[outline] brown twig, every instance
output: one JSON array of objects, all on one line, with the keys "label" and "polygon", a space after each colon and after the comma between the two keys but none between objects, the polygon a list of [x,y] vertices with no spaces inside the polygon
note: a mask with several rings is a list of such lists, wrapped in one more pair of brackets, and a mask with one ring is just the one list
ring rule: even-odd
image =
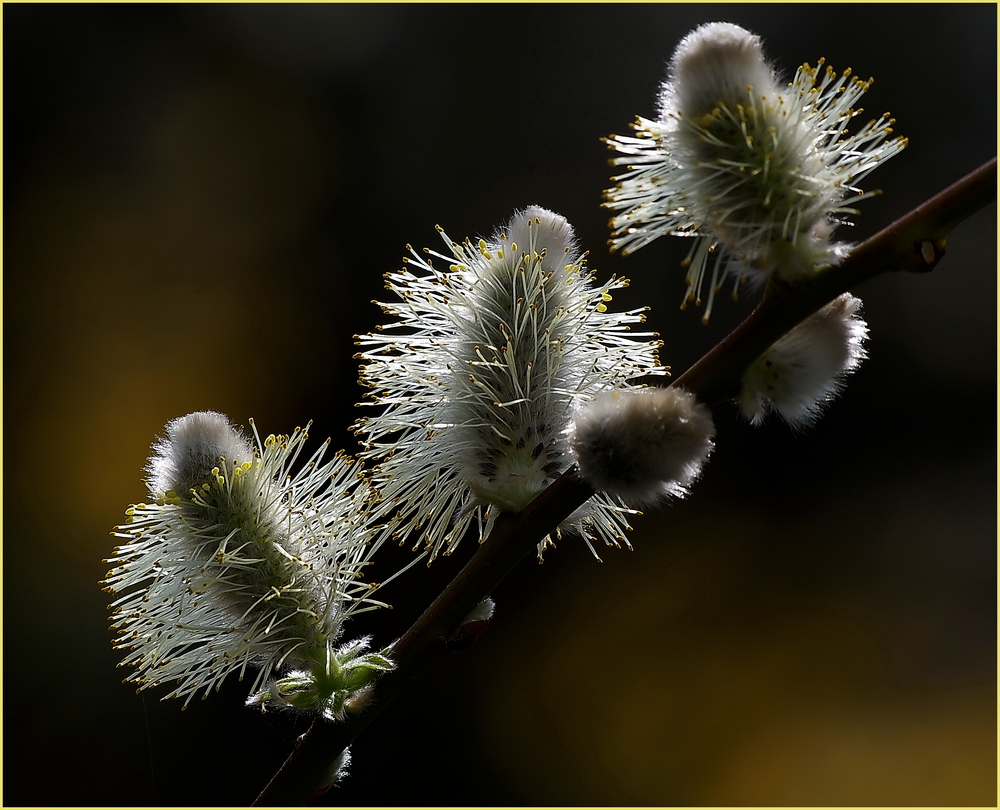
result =
[{"label": "brown twig", "polygon": [[[449,655],[448,638],[464,618],[523,559],[533,552],[538,542],[595,493],[572,467],[519,514],[504,514],[496,521],[492,534],[464,568],[391,649],[397,668],[380,678],[365,705],[338,724],[317,719],[298,740],[291,754],[254,803],[258,805],[301,805],[317,793],[332,761],[424,667]],[[888,271],[927,272],[935,267],[944,253],[947,235],[957,224],[996,199],[996,162],[994,158],[855,248],[842,263],[811,280],[794,286],[772,281],[754,312],[734,331],[672,383],[695,393],[702,401],[713,404],[736,395],[745,368],[783,334],[842,293],[875,276]]]}]

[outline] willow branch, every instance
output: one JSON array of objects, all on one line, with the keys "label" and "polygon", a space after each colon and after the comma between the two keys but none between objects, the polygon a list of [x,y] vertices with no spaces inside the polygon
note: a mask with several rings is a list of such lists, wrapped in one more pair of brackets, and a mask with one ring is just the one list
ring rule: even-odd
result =
[{"label": "willow branch", "polygon": [[[539,542],[595,493],[572,467],[519,513],[500,515],[491,534],[471,560],[392,648],[390,654],[398,667],[380,678],[366,703],[337,724],[318,719],[298,740],[290,756],[257,799],[256,805],[302,805],[318,792],[333,760],[372,722],[379,712],[427,666],[448,656],[454,650],[449,638],[471,610],[489,594],[518,563],[533,552]],[[672,383],[696,394],[703,401],[712,405],[737,395],[743,371],[778,338],[837,296],[884,272],[929,272],[941,261],[951,229],[996,199],[996,162],[994,158],[852,250],[842,263],[807,281],[793,286],[772,280],[752,314],[734,331]]]},{"label": "willow branch", "polygon": [[841,264],[794,286],[772,279],[760,303],[745,321],[672,383],[695,393],[704,403],[713,404],[737,395],[743,372],[762,352],[793,327],[843,293],[878,275],[887,272],[929,272],[939,263],[945,252],[948,234],[960,223],[996,199],[997,160],[994,158],[943,190],[852,250]]}]

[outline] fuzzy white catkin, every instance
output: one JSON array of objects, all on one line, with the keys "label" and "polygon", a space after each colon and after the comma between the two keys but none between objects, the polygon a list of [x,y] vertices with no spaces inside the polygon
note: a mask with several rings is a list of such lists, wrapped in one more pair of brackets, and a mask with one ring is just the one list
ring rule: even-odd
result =
[{"label": "fuzzy white catkin", "polygon": [[792,283],[841,261],[848,247],[832,238],[836,226],[856,211],[855,204],[880,192],[862,190],[858,184],[874,169],[906,146],[906,138],[892,137],[894,120],[887,113],[851,131],[850,122],[864,110],[858,104],[871,85],[848,69],[839,74],[820,60],[816,65],[802,64],[789,84],[779,79],[764,54],[760,37],[734,24],[717,22],[699,26],[679,43],[660,91],[657,119],[636,118],[633,136],[612,135],[606,141],[618,155],[611,164],[626,167],[605,194],[605,207],[613,211],[611,247],[629,253],[664,235],[688,236],[692,247],[686,259],[687,302],[705,306],[706,321],[725,274],[734,277],[734,296],[746,278],[761,282],[773,273]]},{"label": "fuzzy white catkin", "polygon": [[743,413],[755,424],[760,424],[769,411],[774,410],[793,427],[804,427],[817,419],[823,406],[839,392],[845,377],[856,369],[867,355],[863,345],[868,333],[867,324],[861,316],[862,301],[849,293],[845,293],[804,321],[776,342],[754,361],[743,375],[740,398]]},{"label": "fuzzy white catkin", "polygon": [[684,497],[713,448],[714,425],[709,409],[698,401],[694,395],[679,387],[607,391],[582,408],[576,416],[571,432],[571,445],[582,475],[595,489],[616,495],[631,505],[651,505],[669,496]]},{"label": "fuzzy white catkin", "polygon": [[[251,691],[255,692],[280,671],[295,667],[305,687],[314,685],[316,671],[324,674],[332,655],[340,655],[347,645],[335,648],[343,623],[351,614],[383,605],[371,597],[376,587],[363,581],[362,574],[379,544],[368,516],[369,493],[355,463],[339,453],[324,462],[328,441],[296,470],[307,432],[300,429],[290,436],[271,436],[253,445],[221,414],[206,410],[170,421],[145,469],[153,503],[129,506],[126,522],[112,534],[119,540],[105,585],[115,595],[113,625],[121,635],[114,646],[127,652],[122,663],[135,670],[129,679],[144,688],[176,682],[170,695],[188,700],[219,687],[228,676],[258,669]],[[352,642],[344,667],[366,651],[364,639]],[[328,705],[319,698],[310,709],[325,710]]]},{"label": "fuzzy white catkin", "polygon": [[[358,340],[367,350],[357,356],[366,362],[361,378],[383,411],[358,423],[366,448],[363,455],[377,462],[372,477],[383,498],[374,511],[396,520],[385,529],[401,540],[411,535],[434,556],[453,551],[471,524],[484,540],[501,511],[518,512],[572,464],[566,431],[578,405],[637,376],[662,374],[653,333],[629,331],[644,321],[643,310],[610,311],[613,292],[628,285],[626,280],[613,277],[601,285],[587,266],[571,225],[563,216],[536,205],[515,213],[489,240],[454,242],[441,232],[449,252],[411,252],[402,271],[388,274],[388,288],[401,300],[382,305],[395,320]],[[613,545],[626,542],[627,510],[606,496],[596,496],[558,528]],[[436,268],[432,258],[448,263]]]}]

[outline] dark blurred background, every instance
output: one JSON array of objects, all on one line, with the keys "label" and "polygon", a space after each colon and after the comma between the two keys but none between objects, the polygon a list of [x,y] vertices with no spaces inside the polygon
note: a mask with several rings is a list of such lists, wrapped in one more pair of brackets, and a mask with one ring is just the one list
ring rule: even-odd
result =
[{"label": "dark blurred background", "polygon": [[[315,432],[352,451],[358,389],[352,337],[379,324],[382,273],[398,267],[406,245],[438,247],[438,222],[454,237],[487,235],[516,209],[535,202],[568,216],[599,273],[634,279],[618,306],[650,305],[666,362],[681,372],[750,310],[753,301],[720,302],[708,328],[694,311],[681,312],[683,244],[663,239],[626,259],[608,255],[600,191],[610,184],[602,135],[625,132],[635,114],[651,115],[666,61],[680,37],[702,21],[729,20],[758,32],[783,71],[820,58],[878,80],[863,103],[873,117],[890,109],[911,146],[867,180],[886,192],[867,203],[850,238],[861,240],[991,157],[996,145],[996,8],[992,5],[4,5],[4,803],[69,805],[246,804],[283,760],[304,723],[244,709],[245,685],[237,683],[187,709],[122,684],[100,587],[123,508],[144,496],[139,469],[164,422],[196,409],[217,409],[276,433],[315,419]],[[353,775],[325,800],[348,805],[996,804],[996,209],[993,205],[955,230],[941,266],[927,276],[883,276],[860,288],[871,329],[870,357],[818,426],[795,435],[780,423],[750,430],[730,407],[717,411],[718,448],[692,498],[637,519],[633,552],[606,550],[597,564],[579,541],[565,540],[540,566],[529,560],[499,587],[494,625],[477,646],[430,671],[355,744]],[[415,569],[385,593],[396,609],[360,617],[353,628],[383,644],[400,634],[475,549],[467,542],[453,558]],[[409,556],[395,547],[385,552],[384,577]]]}]

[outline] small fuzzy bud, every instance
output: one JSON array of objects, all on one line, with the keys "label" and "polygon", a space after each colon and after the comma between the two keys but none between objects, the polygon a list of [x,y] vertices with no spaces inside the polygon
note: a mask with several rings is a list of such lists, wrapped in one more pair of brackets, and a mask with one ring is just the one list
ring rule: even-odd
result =
[{"label": "small fuzzy bud", "polygon": [[329,766],[325,772],[321,781],[322,785],[310,794],[308,798],[308,803],[312,804],[324,795],[328,790],[341,781],[348,775],[351,762],[351,755],[350,748],[346,747]]},{"label": "small fuzzy bud", "polygon": [[867,324],[861,316],[861,300],[850,294],[845,293],[804,321],[776,342],[754,361],[743,375],[740,399],[743,412],[755,425],[761,423],[769,410],[774,410],[793,427],[803,427],[818,418],[823,405],[832,399],[841,388],[845,377],[856,369],[867,355],[863,345],[868,333]]},{"label": "small fuzzy bud", "polygon": [[495,611],[495,603],[492,598],[488,597],[483,600],[462,620],[462,624],[487,621],[492,618]]},{"label": "small fuzzy bud", "polygon": [[490,621],[495,611],[495,603],[492,598],[488,597],[478,604],[462,621],[456,630],[451,633],[446,640],[447,648],[453,652],[467,648],[477,641],[480,636],[488,629]]},{"label": "small fuzzy bud", "polygon": [[669,496],[684,497],[713,448],[714,426],[709,410],[690,393],[678,388],[654,388],[650,389],[618,390],[604,393],[579,411],[572,427],[571,443],[583,477],[597,489],[618,496],[628,503],[639,505],[655,503]]}]

